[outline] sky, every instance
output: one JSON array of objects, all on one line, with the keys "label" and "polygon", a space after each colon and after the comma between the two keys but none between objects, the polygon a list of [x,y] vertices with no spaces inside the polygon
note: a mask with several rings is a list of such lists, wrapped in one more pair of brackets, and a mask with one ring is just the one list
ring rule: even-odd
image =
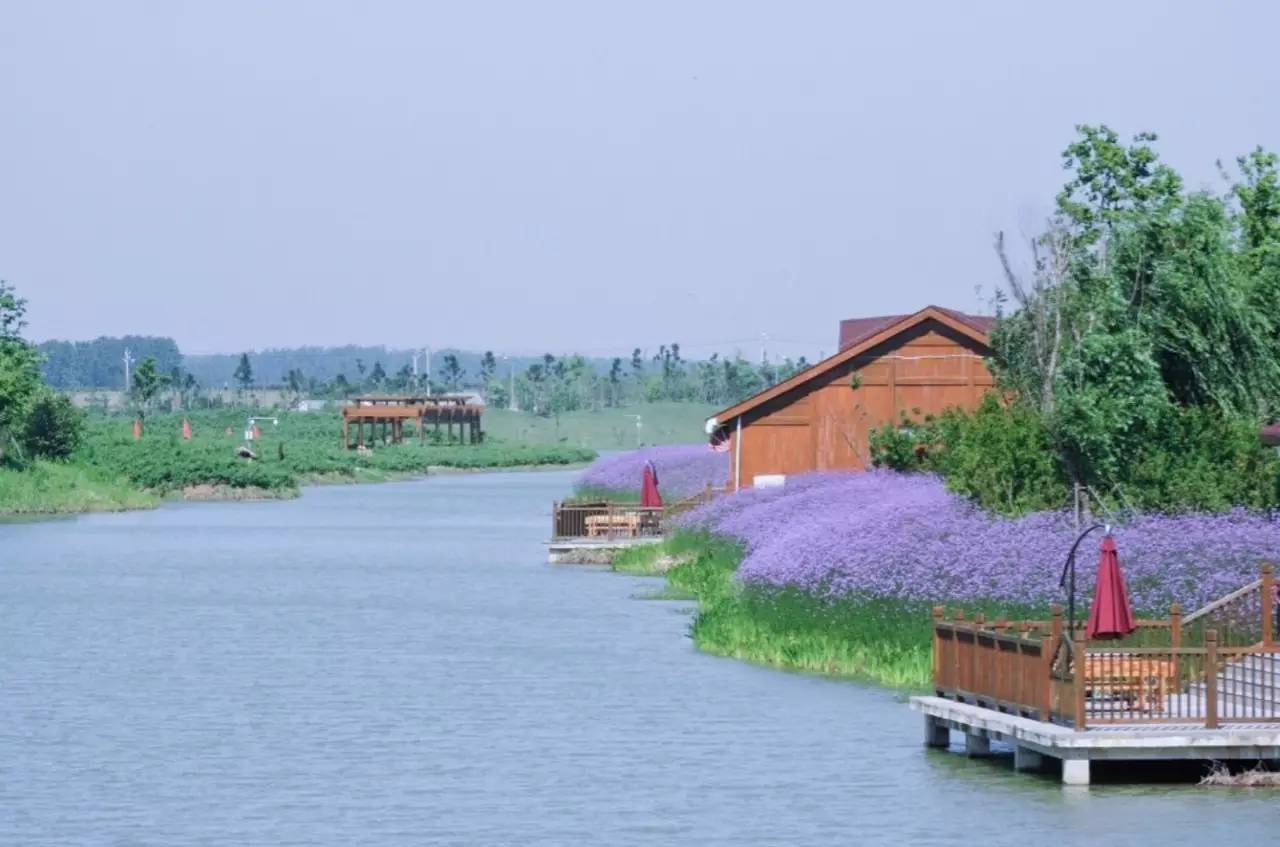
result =
[{"label": "sky", "polygon": [[1217,165],[1259,145],[1280,149],[1279,3],[1179,2],[664,2],[283,2],[0,2],[0,275],[28,299],[31,338],[81,339],[130,333],[168,335],[190,353],[349,343],[609,355],[678,341],[689,357],[738,350],[750,356],[832,353],[840,318],[913,311],[930,303],[981,312],[1000,282],[992,235],[1034,233],[1064,179],[1059,156],[1079,123],[1106,123],[1122,133],[1157,131],[1159,151],[1193,186],[1222,190]]}]

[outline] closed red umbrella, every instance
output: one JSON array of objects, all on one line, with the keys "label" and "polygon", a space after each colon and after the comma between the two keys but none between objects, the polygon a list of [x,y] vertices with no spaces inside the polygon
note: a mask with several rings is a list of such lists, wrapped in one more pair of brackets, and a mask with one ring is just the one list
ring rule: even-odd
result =
[{"label": "closed red umbrella", "polygon": [[184,440],[190,440],[192,435],[191,425],[188,419],[184,418],[182,422],[182,436]]},{"label": "closed red umbrella", "polygon": [[135,418],[133,425],[133,439],[141,439],[143,431],[141,419]]},{"label": "closed red umbrella", "polygon": [[1088,639],[1112,639],[1125,637],[1136,630],[1133,612],[1120,566],[1116,546],[1112,536],[1108,535],[1101,541],[1097,583],[1085,633]]},{"label": "closed red umbrella", "polygon": [[658,508],[664,504],[659,491],[656,469],[651,462],[647,462],[644,466],[641,496],[641,507]]}]

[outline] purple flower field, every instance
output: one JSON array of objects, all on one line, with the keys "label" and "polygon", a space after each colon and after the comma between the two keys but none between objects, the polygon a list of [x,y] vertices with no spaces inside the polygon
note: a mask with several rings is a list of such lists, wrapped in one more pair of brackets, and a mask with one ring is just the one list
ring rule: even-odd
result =
[{"label": "purple flower field", "polygon": [[[892,598],[915,602],[959,604],[985,601],[1042,606],[1065,598],[1057,583],[1065,557],[1075,536],[1067,512],[1043,512],[1012,519],[990,516],[945,490],[937,477],[876,471],[861,473],[818,473],[789,478],[785,487],[743,491],[698,508],[684,517],[683,524],[739,540],[747,551],[738,575],[748,585],[800,588],[815,593],[855,598]],[[1238,511],[1218,515],[1142,516],[1113,530],[1135,609],[1163,615],[1176,600],[1188,612],[1255,579],[1261,562],[1280,560],[1280,521],[1264,515]],[[1100,532],[1083,542],[1077,561],[1078,598],[1092,594]]]},{"label": "purple flower field", "polygon": [[705,444],[657,446],[601,458],[584,470],[576,482],[580,490],[605,491],[636,495],[640,492],[644,464],[649,460],[653,462],[658,474],[660,491],[665,498],[678,499],[691,496],[703,490],[708,483],[717,486],[725,486],[729,475],[729,460],[727,454],[714,452]]}]

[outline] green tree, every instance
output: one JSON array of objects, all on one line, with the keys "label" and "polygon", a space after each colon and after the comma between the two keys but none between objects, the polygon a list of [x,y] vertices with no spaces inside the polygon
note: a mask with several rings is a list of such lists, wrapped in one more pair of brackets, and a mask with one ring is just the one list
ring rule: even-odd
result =
[{"label": "green tree", "polygon": [[386,372],[380,360],[375,362],[369,378],[370,383],[375,386],[381,387],[386,379]]},{"label": "green tree", "polygon": [[82,440],[84,414],[72,404],[67,396],[45,390],[33,404],[24,426],[23,445],[30,455],[56,460],[69,459]]},{"label": "green tree", "polygon": [[233,374],[233,378],[241,391],[246,391],[252,386],[254,379],[254,373],[247,353],[242,353],[236,368]]},{"label": "green tree", "polygon": [[612,360],[608,374],[608,382],[609,388],[608,401],[608,405],[616,407],[621,404],[622,390],[622,373],[623,363],[621,358],[615,356]]},{"label": "green tree", "polygon": [[158,372],[155,359],[147,356],[133,372],[131,392],[141,411],[149,410],[151,405],[166,383],[166,378]]},{"label": "green tree", "polygon": [[26,301],[18,296],[15,289],[4,281],[0,281],[0,462],[5,461],[14,447],[18,445],[18,432],[39,389],[39,356],[35,348],[22,338],[21,333],[25,326]]},{"label": "green tree", "polygon": [[458,391],[461,387],[462,381],[465,371],[461,366],[457,355],[453,353],[444,354],[443,361],[442,376],[450,391]]},{"label": "green tree", "polygon": [[[1051,440],[1070,479],[1109,493],[1138,499],[1137,457],[1144,456],[1145,467],[1174,466],[1154,456],[1176,431],[1183,451],[1201,452],[1185,439],[1210,435],[1213,427],[1176,427],[1169,423],[1188,409],[1201,409],[1256,429],[1259,418],[1280,408],[1279,275],[1267,277],[1276,216],[1274,159],[1259,151],[1240,160],[1242,180],[1232,191],[1240,211],[1232,211],[1229,199],[1202,192],[1184,193],[1182,179],[1157,156],[1152,133],[1140,133],[1126,146],[1110,128],[1084,126],[1063,155],[1070,176],[1058,199],[1058,210],[1044,233],[1032,242],[1030,272],[1017,273],[1001,236],[996,244],[1014,311],[1002,316],[992,337],[996,378],[1003,391],[1042,414]],[[1171,508],[1192,504],[1184,487]],[[1246,461],[1237,465],[1265,473],[1265,465]]]},{"label": "green tree", "polygon": [[486,385],[486,402],[490,408],[502,409],[508,405],[510,400],[509,389],[506,383],[500,379],[493,379]]}]

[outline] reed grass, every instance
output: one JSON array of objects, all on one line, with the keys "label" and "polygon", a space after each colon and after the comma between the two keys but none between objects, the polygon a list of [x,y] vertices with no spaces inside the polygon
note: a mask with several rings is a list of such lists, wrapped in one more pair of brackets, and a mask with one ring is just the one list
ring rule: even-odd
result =
[{"label": "reed grass", "polygon": [[[696,599],[698,607],[690,632],[696,646],[709,653],[780,668],[860,680],[902,690],[927,690],[932,678],[931,607],[889,598],[831,597],[795,589],[780,590],[746,586],[734,577],[744,551],[730,540],[691,530],[680,530],[661,545],[628,549],[614,562],[616,571],[653,576],[664,571],[663,560],[672,565],[664,574],[672,591]],[[993,618],[1002,615],[1012,618],[1034,616],[1036,610],[993,606],[977,610]]]},{"label": "reed grass", "polygon": [[37,461],[22,469],[0,467],[0,515],[66,514],[83,512],[116,511],[153,507],[160,501],[156,495],[140,491],[124,480],[112,477],[82,464]]}]

